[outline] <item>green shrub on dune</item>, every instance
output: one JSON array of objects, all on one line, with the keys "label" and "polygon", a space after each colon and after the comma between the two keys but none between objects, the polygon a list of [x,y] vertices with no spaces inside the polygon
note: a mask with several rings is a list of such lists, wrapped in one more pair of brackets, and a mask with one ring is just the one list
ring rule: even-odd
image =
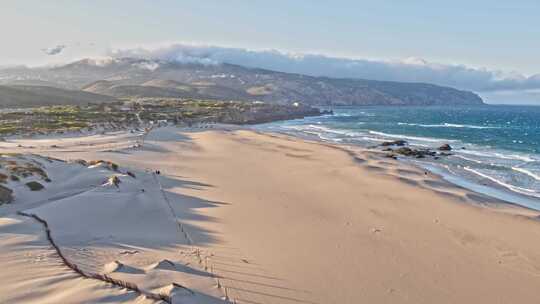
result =
[{"label": "green shrub on dune", "polygon": [[41,183],[40,183],[36,181],[30,181],[32,182],[27,182],[25,185],[32,191],[39,191],[45,188],[44,187]]}]

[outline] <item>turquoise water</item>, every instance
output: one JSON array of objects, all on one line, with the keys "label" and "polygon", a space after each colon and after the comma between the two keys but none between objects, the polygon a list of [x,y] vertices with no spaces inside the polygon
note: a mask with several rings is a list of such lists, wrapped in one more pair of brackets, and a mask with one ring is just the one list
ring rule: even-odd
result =
[{"label": "turquoise water", "polygon": [[437,159],[407,160],[436,171],[456,183],[521,205],[540,210],[540,107],[528,106],[460,106],[458,107],[360,107],[334,108],[334,115],[323,116],[261,125],[261,129],[279,132],[336,143],[366,146],[372,146],[384,141],[396,139],[405,139],[414,147],[436,148],[446,142],[454,148],[452,156]]}]

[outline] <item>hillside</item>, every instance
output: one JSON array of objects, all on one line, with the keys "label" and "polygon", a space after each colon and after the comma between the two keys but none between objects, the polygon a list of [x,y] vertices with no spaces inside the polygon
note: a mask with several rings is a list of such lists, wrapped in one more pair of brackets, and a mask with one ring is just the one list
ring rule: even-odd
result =
[{"label": "hillside", "polygon": [[243,101],[251,100],[251,96],[247,93],[223,86],[219,86],[212,83],[198,83],[186,84],[171,80],[152,79],[139,85],[123,85],[118,82],[101,80],[90,84],[82,88],[83,91],[99,94],[117,97],[136,97],[140,98],[151,97],[176,98],[215,99],[216,100],[236,100]]},{"label": "hillside", "polygon": [[408,83],[377,81],[360,79],[341,79],[322,77],[317,77],[250,68],[228,64],[190,64],[165,61],[157,61],[128,58],[120,58],[103,62],[87,59],[52,68],[31,69],[27,68],[0,70],[0,78],[4,82],[16,79],[48,81],[56,83],[58,86],[84,90],[88,92],[119,97],[185,97],[251,101],[258,100],[279,103],[289,103],[298,101],[312,105],[483,105],[482,99],[474,93],[436,85],[421,83]]},{"label": "hillside", "polygon": [[115,99],[111,97],[82,91],[67,90],[63,89],[45,86],[14,85],[8,86],[0,85],[0,108],[31,107],[53,105],[64,105],[68,104],[73,105],[83,105],[89,103],[114,101]]}]

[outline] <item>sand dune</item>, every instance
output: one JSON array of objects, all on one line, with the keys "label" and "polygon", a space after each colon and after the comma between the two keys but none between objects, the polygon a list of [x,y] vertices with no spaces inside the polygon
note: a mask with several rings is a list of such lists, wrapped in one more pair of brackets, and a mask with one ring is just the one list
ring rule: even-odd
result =
[{"label": "sand dune", "polygon": [[[54,249],[49,250],[57,265],[73,278],[94,281],[93,285],[103,284],[112,288],[111,296],[119,286],[129,286],[130,292],[125,291],[126,296],[110,299],[113,303],[136,298],[154,302],[151,298],[162,298],[171,303],[177,302],[178,298],[194,303],[222,303],[225,296],[211,273],[206,272],[201,262],[197,263],[193,256],[181,254],[182,250],[194,250],[179,229],[177,221],[167,206],[160,188],[152,174],[141,171],[131,175],[125,174],[123,169],[109,162],[68,162],[32,155],[7,155],[1,160],[18,168],[27,168],[26,160],[42,169],[39,173],[52,179],[47,182],[43,181],[46,187],[29,196],[30,191],[22,186],[28,177],[24,180],[10,181],[8,186],[15,189],[15,200],[2,208],[6,217],[0,219],[8,224],[0,226],[0,234],[9,236],[13,220],[20,218],[13,213],[24,210],[23,215],[38,216],[34,219],[29,217],[24,221],[25,225],[38,224],[42,228],[31,231],[37,236],[47,233],[49,237],[49,245],[54,245]],[[60,293],[49,297],[58,297],[67,303],[98,302],[107,301],[98,299],[100,293],[83,295],[68,300]],[[7,284],[12,290],[6,296],[12,296],[23,302],[34,302],[33,296],[16,292],[16,286]],[[28,253],[24,250],[16,250],[10,254],[17,259],[23,260]],[[170,285],[176,287],[166,294],[154,293],[156,289]],[[177,291],[177,286],[189,286],[190,297]],[[54,192],[63,186],[62,190],[74,194],[55,197]],[[36,287],[35,294],[47,293],[46,287]],[[20,274],[5,273],[7,280]],[[65,284],[69,289],[71,282],[59,282],[59,288]],[[176,271],[176,265],[191,265],[179,267],[180,271]],[[164,274],[160,272],[172,270],[176,272]],[[7,237],[5,241],[8,246],[11,238]],[[20,227],[15,233],[23,233]],[[88,288],[80,292],[92,292]],[[15,267],[9,271],[18,271]],[[86,187],[84,191],[77,190]],[[113,283],[104,283],[99,280]],[[38,197],[42,199],[35,202]]]},{"label": "sand dune", "polygon": [[41,225],[30,219],[17,216],[0,218],[0,264],[3,268],[0,272],[0,303],[34,303],[39,304],[74,303],[156,303],[135,293],[101,282],[82,278],[61,264],[45,238]]},{"label": "sand dune", "polygon": [[155,269],[166,270],[177,271],[175,263],[169,260],[165,259],[163,260],[162,260],[157,263],[150,266],[150,269]]},{"label": "sand dune", "polygon": [[[537,288],[540,284],[540,246],[535,241],[540,235],[537,212],[512,206],[449,184],[433,174],[384,157],[376,152],[304,141],[276,134],[261,134],[246,130],[227,129],[211,130],[160,128],[149,134],[142,149],[128,148],[129,136],[91,138],[93,144],[75,149],[75,139],[62,139],[65,147],[53,151],[49,147],[56,139],[47,139],[47,146],[30,141],[25,144],[35,145],[34,151],[64,159],[105,159],[119,163],[121,170],[135,171],[137,178],[120,174],[120,187],[108,185],[36,206],[29,210],[46,219],[68,257],[89,271],[105,271],[115,279],[129,281],[150,292],[163,292],[184,303],[219,303],[225,297],[241,303],[540,303]],[[0,151],[11,152],[21,149],[8,142],[0,145]],[[116,148],[111,153],[101,147],[113,142]],[[85,292],[81,298],[88,299],[99,295]],[[17,258],[24,254],[21,248],[13,248]],[[8,263],[4,251],[0,258],[0,263]],[[144,170],[160,170],[161,174],[153,175]],[[10,289],[9,297],[22,296]],[[0,226],[0,232],[10,231],[6,226]],[[117,271],[125,267],[138,271]],[[44,294],[48,289],[42,287],[37,289]],[[11,242],[4,238],[2,245]]]}]

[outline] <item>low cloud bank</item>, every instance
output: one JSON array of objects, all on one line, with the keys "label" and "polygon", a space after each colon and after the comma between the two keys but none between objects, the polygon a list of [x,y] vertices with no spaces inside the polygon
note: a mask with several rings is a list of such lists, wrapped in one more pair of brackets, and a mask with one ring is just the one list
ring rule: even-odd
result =
[{"label": "low cloud bank", "polygon": [[484,69],[473,68],[462,65],[454,65],[431,63],[419,58],[410,58],[400,61],[380,61],[360,59],[337,58],[322,55],[302,54],[294,54],[271,50],[260,51],[238,48],[231,48],[212,46],[201,46],[182,44],[176,44],[153,49],[140,48],[134,49],[120,49],[112,51],[110,55],[114,57],[131,57],[192,63],[212,64],[227,63],[293,73],[298,73],[316,76],[320,76],[412,82],[426,82],[480,92],[523,90],[529,90],[540,89],[540,74],[528,77],[524,75]]},{"label": "low cloud bank", "polygon": [[62,53],[63,51],[66,47],[65,45],[58,45],[53,47],[42,49],[42,50],[45,54],[50,55],[56,55]]},{"label": "low cloud bank", "polygon": [[491,104],[507,104],[530,105],[540,105],[540,90],[504,90],[502,91],[494,91],[484,92],[480,93],[481,97],[486,101]]}]

